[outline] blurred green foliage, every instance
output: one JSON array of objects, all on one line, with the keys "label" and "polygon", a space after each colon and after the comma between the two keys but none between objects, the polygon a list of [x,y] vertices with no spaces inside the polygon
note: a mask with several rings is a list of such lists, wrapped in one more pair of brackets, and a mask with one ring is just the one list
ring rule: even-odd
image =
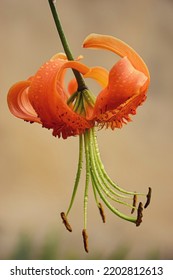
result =
[{"label": "blurred green foliage", "polygon": [[[25,233],[21,233],[21,234],[13,250],[8,259],[13,260],[40,260],[57,260],[62,258],[61,245],[61,238],[58,237],[57,234],[53,233],[48,234],[41,244],[42,245],[36,246],[32,239],[29,235]],[[98,259],[119,260],[123,260],[127,259],[131,249],[129,245],[122,244],[113,250],[111,254],[107,256],[103,255],[103,252],[97,252],[86,254],[86,259]],[[160,259],[159,250],[155,249],[151,249],[151,250],[147,255],[145,259]],[[77,259],[81,259],[77,252],[73,252],[67,251],[65,254],[65,258],[71,260]]]}]

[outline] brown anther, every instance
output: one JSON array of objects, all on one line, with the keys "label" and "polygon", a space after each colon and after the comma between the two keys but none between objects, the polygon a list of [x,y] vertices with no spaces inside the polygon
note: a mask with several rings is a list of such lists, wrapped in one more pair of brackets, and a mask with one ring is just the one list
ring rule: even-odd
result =
[{"label": "brown anther", "polygon": [[82,234],[83,238],[84,246],[85,251],[88,253],[88,236],[86,230],[87,229],[83,229]]},{"label": "brown anther", "polygon": [[140,202],[138,207],[137,214],[136,226],[139,226],[141,224],[143,215],[142,213],[143,211],[143,206],[142,202]]},{"label": "brown anther", "polygon": [[103,207],[101,203],[99,203],[98,206],[99,210],[103,223],[107,222],[106,221],[105,215],[104,212]]},{"label": "brown anther", "polygon": [[62,213],[60,214],[62,219],[65,226],[68,231],[72,232],[72,229],[70,225],[64,212],[60,212]]},{"label": "brown anther", "polygon": [[151,199],[151,197],[152,189],[149,187],[148,193],[146,197],[147,197],[147,200],[145,204],[144,208],[147,208],[150,203]]},{"label": "brown anther", "polygon": [[131,211],[131,214],[133,214],[135,210],[137,202],[137,196],[138,195],[134,194],[133,199],[133,207]]}]

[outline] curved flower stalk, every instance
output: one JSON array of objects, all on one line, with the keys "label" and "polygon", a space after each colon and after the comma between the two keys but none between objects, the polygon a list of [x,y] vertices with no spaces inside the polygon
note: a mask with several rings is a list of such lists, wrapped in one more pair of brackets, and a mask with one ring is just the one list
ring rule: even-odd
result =
[{"label": "curved flower stalk", "polygon": [[[139,226],[142,220],[142,216],[143,206],[142,202],[137,203],[137,197],[147,196],[146,202],[144,208],[149,205],[151,197],[151,188],[149,188],[148,195],[123,189],[113,182],[106,172],[100,157],[96,134],[95,127],[104,127],[113,129],[117,128],[121,128],[123,124],[131,120],[129,115],[136,115],[136,109],[146,98],[146,94],[148,89],[150,78],[147,67],[139,55],[133,49],[123,42],[113,37],[104,35],[90,34],[84,41],[84,48],[98,48],[112,51],[122,57],[109,71],[101,67],[89,67],[83,64],[78,60],[74,61],[72,56],[66,48],[66,55],[61,53],[55,55],[38,70],[35,75],[24,81],[19,82],[12,86],[8,94],[8,105],[10,110],[13,115],[26,121],[39,123],[45,128],[53,130],[53,135],[66,139],[67,137],[79,135],[79,155],[77,172],[72,195],[70,203],[66,213],[62,212],[61,217],[66,228],[72,232],[72,228],[67,220],[74,201],[79,184],[82,167],[83,158],[85,154],[86,166],[86,173],[84,193],[84,225],[82,233],[85,249],[88,253],[87,216],[88,192],[90,183],[91,183],[97,207],[104,223],[106,219],[101,201],[116,215],[121,218],[131,222]],[[102,89],[96,98],[88,88],[84,81],[89,78],[93,79],[101,85]],[[65,73],[68,68],[72,69],[75,75],[75,79],[69,82],[67,91],[64,84]],[[121,205],[130,209],[131,213],[119,211],[117,205]]]}]

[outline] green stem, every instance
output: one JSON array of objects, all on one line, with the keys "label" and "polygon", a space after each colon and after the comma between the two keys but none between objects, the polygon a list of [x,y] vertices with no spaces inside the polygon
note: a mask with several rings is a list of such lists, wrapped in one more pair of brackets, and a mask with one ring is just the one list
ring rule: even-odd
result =
[{"label": "green stem", "polygon": [[84,200],[84,229],[88,228],[87,227],[87,213],[88,197],[88,192],[90,176],[90,164],[89,151],[89,147],[88,143],[87,138],[88,131],[86,131],[84,135],[85,146],[85,150],[86,166],[86,174],[85,183]]},{"label": "green stem", "polygon": [[66,213],[66,217],[68,215],[73,204],[75,197],[78,187],[81,174],[82,169],[83,157],[83,135],[80,135],[79,138],[79,153],[78,166],[76,175],[75,182],[72,195],[71,199],[70,204]]},{"label": "green stem", "polygon": [[[55,5],[53,0],[48,0],[50,7],[54,20],[59,36],[65,52],[67,56],[68,60],[74,60],[74,58],[69,46],[69,45],[66,38],[60,21],[58,14],[56,10]],[[84,89],[87,89],[87,87],[82,76],[81,75],[77,70],[72,69],[78,84],[78,91],[80,91]]]}]

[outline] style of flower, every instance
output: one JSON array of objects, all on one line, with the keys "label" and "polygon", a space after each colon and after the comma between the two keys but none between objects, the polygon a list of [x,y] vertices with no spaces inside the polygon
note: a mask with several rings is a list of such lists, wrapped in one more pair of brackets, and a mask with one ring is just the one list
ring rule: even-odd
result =
[{"label": "style of flower", "polygon": [[[79,154],[78,167],[72,196],[69,207],[66,213],[62,212],[61,217],[66,227],[69,231],[73,231],[67,219],[67,218],[74,201],[78,186],[82,168],[83,148],[85,149],[86,167],[86,174],[84,196],[84,228],[82,232],[85,249],[88,253],[87,218],[88,190],[90,179],[92,184],[95,199],[103,221],[105,223],[105,216],[102,205],[97,197],[99,197],[110,210],[118,216],[139,226],[142,220],[142,215],[143,205],[140,201],[137,207],[137,197],[145,195],[141,193],[126,191],[113,182],[107,174],[101,160],[99,152],[95,130],[95,127],[112,129],[119,128],[124,124],[131,120],[129,115],[135,115],[137,107],[144,102],[150,81],[150,77],[148,69],[141,57],[130,47],[122,41],[114,37],[105,35],[91,34],[84,40],[83,47],[108,50],[117,54],[122,58],[108,71],[101,67],[89,67],[83,64],[79,61],[80,57],[75,61],[68,60],[65,54],[60,53],[54,56],[40,68],[36,74],[25,81],[19,82],[12,86],[8,94],[8,105],[11,112],[15,116],[31,123],[36,122],[40,124],[44,127],[53,130],[53,135],[66,139],[67,137],[79,135]],[[101,85],[102,89],[96,98],[83,82],[83,80],[88,78],[93,79]],[[72,69],[76,77],[80,75],[81,79],[74,79],[68,83],[68,90],[65,89],[64,82],[65,73],[68,68]],[[121,212],[113,205],[113,202],[121,204],[131,208],[131,214],[137,211],[137,215],[128,215]],[[144,207],[148,206],[151,196],[151,187],[147,195],[147,200]]]}]

